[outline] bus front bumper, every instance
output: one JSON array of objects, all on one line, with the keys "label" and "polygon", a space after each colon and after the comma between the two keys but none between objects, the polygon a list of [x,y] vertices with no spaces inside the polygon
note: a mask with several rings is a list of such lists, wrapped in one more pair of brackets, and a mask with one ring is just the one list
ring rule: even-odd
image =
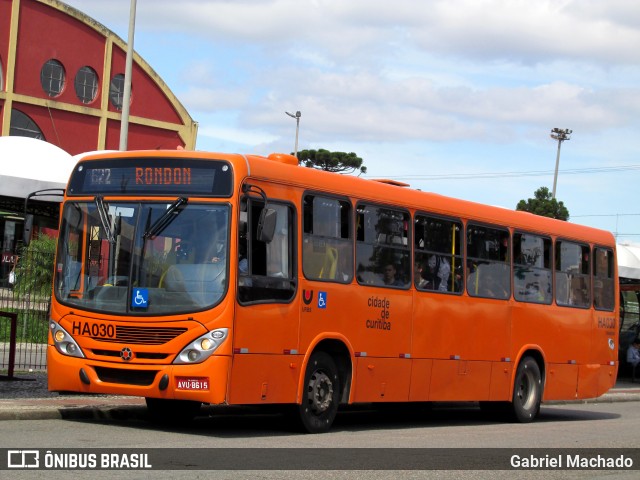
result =
[{"label": "bus front bumper", "polygon": [[49,344],[47,352],[48,378],[48,387],[50,391],[133,396],[196,401],[213,404],[221,404],[226,403],[227,384],[231,362],[231,357],[213,355],[202,363],[185,365],[141,365],[103,362],[61,355],[53,346]]}]

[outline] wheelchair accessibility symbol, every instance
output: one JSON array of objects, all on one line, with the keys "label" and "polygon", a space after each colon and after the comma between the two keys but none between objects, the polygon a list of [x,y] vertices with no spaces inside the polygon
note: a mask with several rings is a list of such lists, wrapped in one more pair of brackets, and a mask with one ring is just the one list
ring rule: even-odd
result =
[{"label": "wheelchair accessibility symbol", "polygon": [[318,292],[318,298],[317,307],[320,309],[325,309],[327,305],[327,292]]},{"label": "wheelchair accessibility symbol", "polygon": [[149,294],[148,289],[136,288],[132,292],[131,308],[148,308],[148,296]]}]

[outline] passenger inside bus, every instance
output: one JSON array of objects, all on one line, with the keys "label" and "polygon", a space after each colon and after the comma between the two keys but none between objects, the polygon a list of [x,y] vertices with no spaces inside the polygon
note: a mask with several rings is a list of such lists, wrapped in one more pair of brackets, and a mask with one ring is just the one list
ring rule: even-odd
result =
[{"label": "passenger inside bus", "polygon": [[424,288],[426,289],[444,292],[448,291],[448,282],[451,268],[447,259],[438,255],[431,255],[428,260],[427,265],[427,269],[424,275],[427,283]]},{"label": "passenger inside bus", "polygon": [[208,263],[224,263],[226,259],[226,249],[223,243],[216,243],[210,251],[207,259]]},{"label": "passenger inside bus", "polygon": [[417,289],[423,289],[427,288],[428,281],[424,278],[423,274],[424,270],[423,265],[417,260],[414,265],[415,284]]},{"label": "passenger inside bus", "polygon": [[385,267],[383,273],[383,281],[384,285],[389,286],[404,286],[403,281],[398,277],[397,273],[397,269],[396,265],[392,263],[385,264]]}]

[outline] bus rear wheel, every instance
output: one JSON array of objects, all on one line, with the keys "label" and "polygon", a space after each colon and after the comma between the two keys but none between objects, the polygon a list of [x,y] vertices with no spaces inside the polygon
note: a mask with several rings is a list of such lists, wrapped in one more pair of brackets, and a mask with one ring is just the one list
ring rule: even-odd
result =
[{"label": "bus rear wheel", "polygon": [[513,419],[518,422],[523,423],[532,422],[539,413],[542,394],[542,380],[539,365],[532,357],[525,357],[520,363],[517,368],[511,405]]},{"label": "bus rear wheel", "polygon": [[305,374],[302,403],[297,407],[299,420],[303,429],[310,433],[323,433],[329,430],[336,416],[338,407],[340,391],[340,380],[335,362],[326,352],[315,352],[310,359]]},{"label": "bus rear wheel", "polygon": [[156,423],[176,425],[182,423],[187,423],[193,420],[195,416],[199,413],[201,406],[201,402],[184,400],[163,399],[147,397],[145,399],[150,419]]}]

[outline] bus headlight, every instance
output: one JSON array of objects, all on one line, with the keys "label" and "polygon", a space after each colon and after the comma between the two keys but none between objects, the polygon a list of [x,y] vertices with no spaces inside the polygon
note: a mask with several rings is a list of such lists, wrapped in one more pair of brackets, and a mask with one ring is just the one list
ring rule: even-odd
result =
[{"label": "bus headlight", "polygon": [[58,352],[64,355],[81,358],[85,358],[85,356],[80,348],[73,338],[68,333],[65,329],[60,326],[57,322],[50,320],[50,328],[54,345]]},{"label": "bus headlight", "polygon": [[173,363],[176,364],[187,364],[200,363],[209,358],[214,351],[224,342],[228,335],[228,328],[222,328],[211,331],[188,344],[177,356]]}]

